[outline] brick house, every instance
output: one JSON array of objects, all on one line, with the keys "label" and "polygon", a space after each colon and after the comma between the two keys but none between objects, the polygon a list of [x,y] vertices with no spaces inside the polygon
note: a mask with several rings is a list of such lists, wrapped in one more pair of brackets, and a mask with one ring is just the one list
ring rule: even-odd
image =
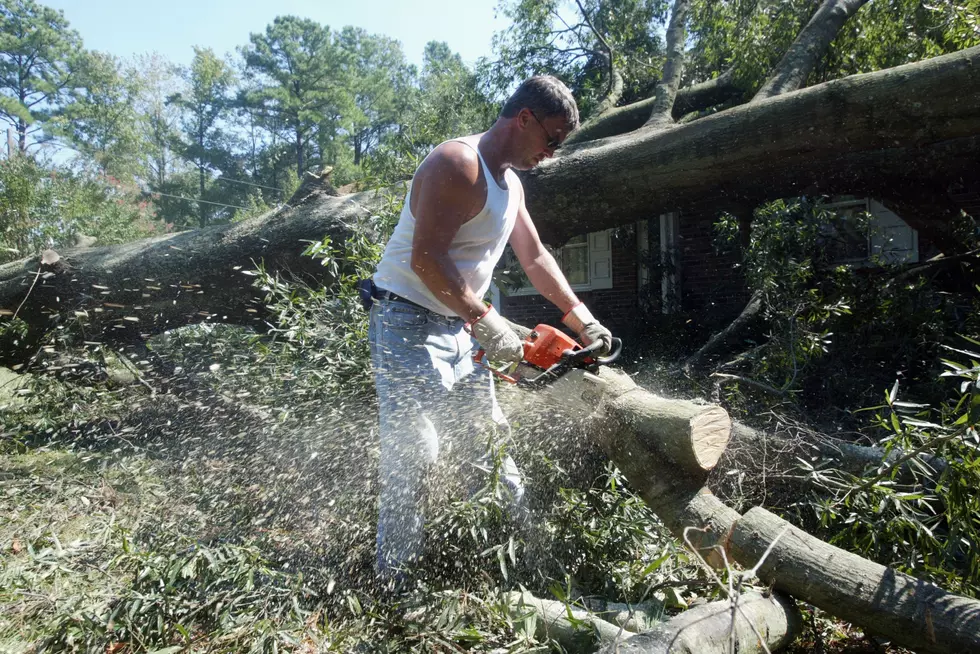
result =
[{"label": "brick house", "polygon": [[[717,253],[714,243],[714,216],[681,217],[676,213],[666,213],[627,227],[596,232],[573,239],[554,253],[577,295],[588,304],[593,313],[616,333],[627,334],[643,330],[652,313],[681,313],[695,317],[706,326],[721,326],[737,316],[749,298],[737,255]],[[919,260],[921,247],[917,232],[875,199],[842,196],[829,205],[840,213],[868,211],[876,228],[871,236],[853,234],[840,260],[858,264],[873,254],[897,261],[914,262]],[[507,318],[525,325],[543,323],[558,324],[561,317],[557,309],[529,286],[504,293],[494,285],[492,289],[494,303]],[[515,265],[510,253],[501,261],[504,267]]]}]

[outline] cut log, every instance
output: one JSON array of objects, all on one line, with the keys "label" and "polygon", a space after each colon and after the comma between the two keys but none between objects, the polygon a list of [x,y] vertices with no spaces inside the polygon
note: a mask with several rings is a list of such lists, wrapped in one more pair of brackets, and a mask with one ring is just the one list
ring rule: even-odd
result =
[{"label": "cut log", "polygon": [[793,600],[779,594],[765,595],[758,592],[750,592],[737,597],[737,611],[730,600],[717,601],[693,608],[662,624],[653,630],[634,636],[625,642],[607,646],[602,650],[602,654],[728,654],[733,651],[742,654],[761,654],[774,651],[791,643],[801,630],[801,618]]},{"label": "cut log", "polygon": [[622,642],[635,634],[606,621],[583,609],[570,608],[562,602],[537,598],[531,592],[510,592],[505,595],[505,599],[515,623],[517,630],[531,633],[541,641],[554,640],[567,652],[576,653],[594,653],[600,646]]},{"label": "cut log", "polygon": [[[678,470],[699,480],[718,463],[730,439],[732,422],[726,411],[718,406],[656,396],[636,384],[628,375],[614,369],[604,368],[596,375],[577,370],[568,373],[535,396],[535,406],[547,403],[574,420],[596,417],[595,411],[601,407],[601,420],[613,423],[602,426],[602,430],[631,434],[643,448],[652,448],[668,460],[676,475]],[[526,328],[518,328],[520,334]]]},{"label": "cut log", "polygon": [[938,654],[980,652],[980,601],[952,594],[933,584],[901,573],[828,544],[806,533],[764,509],[755,507],[736,522],[729,539],[729,549],[734,559],[746,567],[754,567],[766,555],[758,571],[759,578],[774,587],[903,646],[922,652]]},{"label": "cut log", "polygon": [[634,431],[640,442],[647,443],[664,453],[669,459],[687,471],[699,473],[710,471],[718,462],[725,450],[731,434],[731,421],[726,411],[718,406],[697,404],[683,400],[673,400],[656,396],[638,387],[623,394],[605,406],[607,414],[617,420],[622,428]]}]

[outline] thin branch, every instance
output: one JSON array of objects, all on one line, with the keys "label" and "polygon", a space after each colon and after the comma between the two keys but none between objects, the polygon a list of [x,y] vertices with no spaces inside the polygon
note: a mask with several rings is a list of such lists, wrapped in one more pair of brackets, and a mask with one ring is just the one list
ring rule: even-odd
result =
[{"label": "thin branch", "polygon": [[28,291],[22,300],[13,314],[11,321],[15,320],[18,314],[25,303],[30,296],[35,286],[37,281],[41,274],[41,269],[39,268],[35,273],[34,278]]},{"label": "thin branch", "polygon": [[801,88],[805,81],[843,26],[868,0],[825,0],[788,49],[771,77],[756,94],[752,102],[760,101],[774,96]]},{"label": "thin branch", "polygon": [[895,470],[908,461],[929,450],[933,450],[938,445],[955,438],[960,435],[959,432],[953,432],[949,434],[929,440],[919,447],[900,457],[891,464],[880,473],[862,484],[855,490],[859,492],[867,490],[891,474]]},{"label": "thin branch", "polygon": [[709,375],[710,378],[715,380],[713,395],[716,397],[715,402],[719,401],[719,395],[720,387],[725,384],[735,382],[740,382],[774,395],[785,398],[787,394],[786,390],[781,390],[763,383],[756,381],[737,375],[716,372]]}]

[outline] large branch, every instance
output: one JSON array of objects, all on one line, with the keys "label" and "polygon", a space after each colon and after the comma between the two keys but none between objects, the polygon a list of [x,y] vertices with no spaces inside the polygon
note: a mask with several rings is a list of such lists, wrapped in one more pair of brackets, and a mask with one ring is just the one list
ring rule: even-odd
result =
[{"label": "large branch", "polygon": [[[631,223],[669,210],[698,215],[738,206],[755,206],[767,200],[809,193],[864,193],[882,198],[911,189],[925,189],[936,196],[952,181],[980,177],[980,46],[945,56],[882,71],[849,77],[735,108],[665,131],[646,130],[570,147],[568,152],[523,175],[528,207],[545,241],[559,244],[570,236]],[[956,248],[956,242],[942,242],[943,232],[924,217],[904,215],[913,228],[922,229],[942,248]]]},{"label": "large branch", "polygon": [[656,89],[650,115],[645,124],[651,128],[662,129],[673,124],[672,111],[684,66],[684,46],[686,38],[686,23],[689,10],[689,0],[675,0],[670,21],[666,33],[666,59],[661,80]]},{"label": "large branch", "polygon": [[329,270],[303,252],[310,242],[329,236],[339,246],[350,232],[372,229],[368,217],[385,202],[385,193],[370,192],[340,197],[314,191],[294,205],[243,222],[178,233],[110,247],[72,249],[0,265],[0,315],[22,319],[33,327],[28,338],[19,339],[14,349],[0,352],[0,360],[21,362],[31,356],[43,331],[57,325],[59,317],[78,319],[87,340],[130,344],[165,330],[206,320],[261,326],[268,317],[263,301],[263,292],[253,287],[254,277],[248,274],[260,263],[271,273],[303,279],[314,285],[330,283]]},{"label": "large branch", "polygon": [[810,73],[823,56],[842,27],[868,0],[825,0],[783,57],[772,76],[755,95],[753,102],[762,100],[801,88]]},{"label": "large branch", "polygon": [[[565,143],[569,145],[619,135],[642,128],[652,114],[652,108],[657,99],[655,95],[644,100],[622,107],[612,108],[587,122],[569,136]],[[671,114],[674,119],[679,119],[688,113],[722,104],[742,95],[744,91],[735,81],[734,69],[730,69],[718,77],[681,89],[677,92]]]}]

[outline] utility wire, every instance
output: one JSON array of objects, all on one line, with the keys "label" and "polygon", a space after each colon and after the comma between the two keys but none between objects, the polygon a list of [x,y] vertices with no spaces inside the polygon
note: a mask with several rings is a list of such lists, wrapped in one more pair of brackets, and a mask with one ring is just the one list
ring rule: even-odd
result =
[{"label": "utility wire", "polygon": [[246,185],[278,191],[281,195],[282,189],[274,187],[233,179],[222,176],[217,178],[216,177],[217,181],[224,181],[233,182]]},{"label": "utility wire", "polygon": [[192,202],[196,202],[226,207],[248,210],[248,208],[240,206],[214,202],[180,196],[159,192],[150,191],[150,195],[156,195],[180,199]]}]

